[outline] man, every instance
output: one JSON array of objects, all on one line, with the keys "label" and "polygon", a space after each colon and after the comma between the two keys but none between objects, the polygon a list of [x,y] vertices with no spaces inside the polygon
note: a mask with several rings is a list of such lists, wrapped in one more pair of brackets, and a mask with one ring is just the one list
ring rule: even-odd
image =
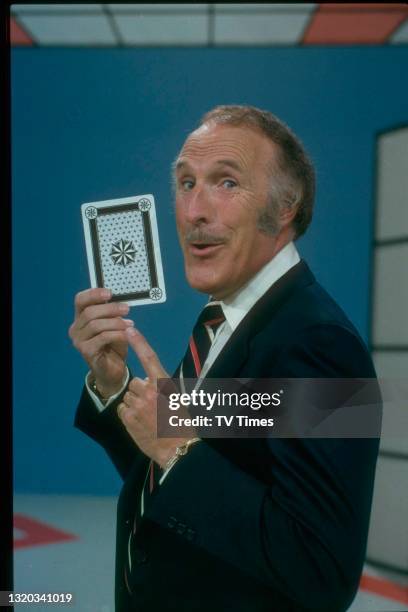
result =
[{"label": "man", "polygon": [[[347,609],[357,589],[365,552],[378,440],[282,439],[159,439],[156,433],[156,379],[168,376],[150,345],[126,318],[128,307],[109,302],[110,292],[95,288],[76,295],[76,318],[70,329],[71,339],[91,367],[76,415],[76,425],[104,447],[125,481],[118,503],[116,567],[116,611],[188,611],[341,611]],[[185,142],[175,164],[176,222],[189,285],[210,296],[218,310],[218,330],[212,329],[210,351],[202,359],[193,342],[201,320],[193,330],[193,340],[176,374],[183,380],[191,371],[192,358],[199,378],[319,378],[376,377],[371,360],[354,326],[317,282],[292,242],[304,232],[311,220],[314,194],[314,170],[299,140],[277,117],[253,107],[225,106],[209,111]],[[130,378],[125,362],[128,344],[137,353],[147,378]],[[161,481],[153,487],[154,469],[160,466]]]}]

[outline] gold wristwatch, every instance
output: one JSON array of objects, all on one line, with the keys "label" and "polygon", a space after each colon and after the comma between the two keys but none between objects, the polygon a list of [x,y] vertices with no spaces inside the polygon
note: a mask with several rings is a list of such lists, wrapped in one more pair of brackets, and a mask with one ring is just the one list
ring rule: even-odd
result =
[{"label": "gold wristwatch", "polygon": [[176,448],[175,454],[169,459],[164,468],[164,471],[167,471],[172,468],[175,463],[183,456],[186,455],[190,447],[197,442],[201,441],[201,438],[196,437],[186,441],[186,442]]}]

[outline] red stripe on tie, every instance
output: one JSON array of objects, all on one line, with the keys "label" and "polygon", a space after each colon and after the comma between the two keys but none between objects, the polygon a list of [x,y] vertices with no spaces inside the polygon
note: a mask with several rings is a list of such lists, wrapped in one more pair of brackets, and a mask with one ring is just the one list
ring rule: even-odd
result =
[{"label": "red stripe on tie", "polygon": [[189,343],[192,356],[197,376],[199,376],[201,372],[201,365],[199,359],[199,357],[196,345],[194,341],[193,337],[190,338],[190,343]]},{"label": "red stripe on tie", "polygon": [[150,472],[149,489],[150,493],[152,493],[154,486],[154,463],[155,462],[151,461],[150,466]]},{"label": "red stripe on tie", "polygon": [[219,318],[208,321],[205,322],[205,325],[207,325],[211,326],[217,323],[223,322],[225,319],[221,317],[222,318]]}]

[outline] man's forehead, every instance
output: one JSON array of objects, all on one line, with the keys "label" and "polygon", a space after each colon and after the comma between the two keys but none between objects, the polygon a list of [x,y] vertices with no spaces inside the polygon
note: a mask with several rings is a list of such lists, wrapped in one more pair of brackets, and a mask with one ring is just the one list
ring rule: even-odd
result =
[{"label": "man's forehead", "polygon": [[222,123],[217,123],[213,122],[204,123],[188,135],[184,143],[183,148],[190,143],[196,143],[210,139],[218,140],[220,141],[248,136],[251,132],[253,134],[256,132],[251,127],[244,125],[234,125]]},{"label": "man's forehead", "polygon": [[187,163],[189,158],[193,158],[197,156],[201,158],[214,158],[215,163],[221,163],[233,165],[234,161],[244,163],[254,156],[259,150],[260,146],[264,140],[267,146],[271,146],[273,143],[257,130],[255,130],[248,126],[235,126],[227,124],[211,124],[204,124],[190,134],[184,143],[176,162],[176,168],[182,167]]}]

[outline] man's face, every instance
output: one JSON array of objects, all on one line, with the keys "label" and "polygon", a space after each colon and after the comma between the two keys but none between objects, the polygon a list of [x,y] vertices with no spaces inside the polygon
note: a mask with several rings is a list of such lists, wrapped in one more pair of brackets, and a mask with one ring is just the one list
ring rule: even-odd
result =
[{"label": "man's face", "polygon": [[188,137],[178,157],[176,168],[176,220],[179,237],[184,256],[187,280],[192,287],[220,299],[227,297],[241,287],[264,265],[273,257],[276,251],[276,237],[265,234],[257,226],[258,215],[267,205],[271,183],[271,162],[275,161],[276,151],[275,145],[262,134],[249,128],[209,123],[202,126]]}]

